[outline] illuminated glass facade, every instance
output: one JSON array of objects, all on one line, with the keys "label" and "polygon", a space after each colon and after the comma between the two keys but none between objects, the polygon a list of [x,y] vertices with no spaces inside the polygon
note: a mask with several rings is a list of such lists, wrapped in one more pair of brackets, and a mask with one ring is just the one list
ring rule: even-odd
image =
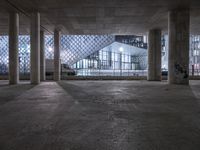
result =
[{"label": "illuminated glass facade", "polygon": [[96,52],[77,62],[73,65],[70,67],[72,68],[76,71],[76,75],[80,75],[80,76],[84,75],[91,76],[139,76],[146,75],[147,65],[147,50],[145,49],[139,48],[125,44],[119,43],[120,42],[115,42],[97,52]]},{"label": "illuminated glass facade", "polygon": [[193,35],[192,37],[191,35],[190,42],[190,75],[200,75],[200,36],[198,35]]},{"label": "illuminated glass facade", "polygon": [[[131,75],[146,75],[147,65],[147,43],[143,42],[142,37],[132,36],[124,36],[102,35],[61,35],[61,59],[62,65],[61,69],[63,74],[65,75],[67,69],[70,69],[73,75],[107,75],[116,76],[120,75],[124,76]],[[19,66],[20,74],[30,74],[30,36],[23,35],[19,37]],[[200,36],[191,36],[190,45],[190,70],[195,72],[195,74],[198,74],[200,69]],[[8,75],[8,36],[0,36],[0,75]],[[53,49],[54,47],[53,35],[45,35],[45,55],[46,59],[52,60],[54,57]],[[162,41],[162,70],[168,70],[168,46],[167,36],[163,36]]]}]

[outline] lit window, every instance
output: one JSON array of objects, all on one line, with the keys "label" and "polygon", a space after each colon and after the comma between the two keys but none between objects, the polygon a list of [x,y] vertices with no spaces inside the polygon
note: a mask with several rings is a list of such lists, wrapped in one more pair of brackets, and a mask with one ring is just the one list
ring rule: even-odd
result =
[{"label": "lit window", "polygon": [[200,51],[198,50],[194,50],[193,52],[193,56],[199,56],[200,55]]}]

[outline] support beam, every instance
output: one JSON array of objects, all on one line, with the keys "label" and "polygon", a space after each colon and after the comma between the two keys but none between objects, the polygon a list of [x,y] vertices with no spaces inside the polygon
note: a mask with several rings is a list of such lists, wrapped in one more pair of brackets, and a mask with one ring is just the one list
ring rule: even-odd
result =
[{"label": "support beam", "polygon": [[54,32],[54,79],[55,81],[59,81],[60,79],[60,75],[61,77],[60,72],[60,34],[61,34],[59,30],[56,29]]},{"label": "support beam", "polygon": [[148,38],[148,80],[151,81],[161,81],[161,30],[159,29],[153,29],[149,31]]},{"label": "support beam", "polygon": [[44,31],[40,31],[40,79],[41,81],[45,81],[46,79],[46,71],[45,68],[46,70],[45,65],[45,41],[44,37],[45,39]]},{"label": "support beam", "polygon": [[31,14],[31,34],[30,38],[31,42],[31,84],[39,84],[40,82],[40,14],[37,12],[35,12]]},{"label": "support beam", "polygon": [[168,28],[169,36],[169,52],[168,69],[169,71],[168,76],[168,80],[169,84],[184,84],[188,85],[189,83],[189,33],[190,15],[189,10],[177,10],[173,11],[170,11],[169,14],[169,30]]},{"label": "support beam", "polygon": [[18,13],[12,12],[9,15],[9,84],[17,84],[19,81],[19,66],[18,49],[18,43],[19,27],[19,17]]}]

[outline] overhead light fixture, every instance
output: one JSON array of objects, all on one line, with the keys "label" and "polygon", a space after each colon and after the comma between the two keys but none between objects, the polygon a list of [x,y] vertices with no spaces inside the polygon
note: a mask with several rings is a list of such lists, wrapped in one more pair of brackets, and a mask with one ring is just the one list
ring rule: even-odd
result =
[{"label": "overhead light fixture", "polygon": [[49,52],[53,52],[53,48],[51,47],[48,48]]},{"label": "overhead light fixture", "polygon": [[124,50],[123,47],[120,47],[119,50],[121,52],[125,51]]}]

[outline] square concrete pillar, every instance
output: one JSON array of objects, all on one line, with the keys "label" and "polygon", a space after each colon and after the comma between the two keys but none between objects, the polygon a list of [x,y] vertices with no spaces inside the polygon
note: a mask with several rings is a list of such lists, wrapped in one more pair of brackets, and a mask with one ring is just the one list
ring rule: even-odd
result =
[{"label": "square concrete pillar", "polygon": [[149,31],[148,36],[148,75],[147,79],[150,81],[161,81],[161,30],[159,29],[153,29]]},{"label": "square concrete pillar", "polygon": [[189,10],[174,10],[169,12],[169,30],[168,28],[169,36],[169,49],[168,68],[169,71],[168,76],[168,80],[169,84],[189,84],[189,39],[190,31],[189,33],[190,25],[190,15]]},{"label": "square concrete pillar", "polygon": [[45,65],[45,36],[44,31],[40,31],[40,79],[41,81],[45,81],[46,79],[46,71],[45,68],[46,70]]},{"label": "square concrete pillar", "polygon": [[9,84],[17,84],[19,81],[19,66],[18,49],[18,43],[19,27],[19,17],[18,13],[12,12],[9,15]]},{"label": "square concrete pillar", "polygon": [[39,84],[40,82],[40,14],[37,12],[35,12],[31,14],[31,33],[30,37],[31,43],[31,84]]},{"label": "square concrete pillar", "polygon": [[60,65],[60,37],[61,33],[60,31],[56,29],[54,32],[54,79],[55,81],[59,81],[61,76],[60,73],[60,69],[61,71],[60,67],[61,63]]}]

